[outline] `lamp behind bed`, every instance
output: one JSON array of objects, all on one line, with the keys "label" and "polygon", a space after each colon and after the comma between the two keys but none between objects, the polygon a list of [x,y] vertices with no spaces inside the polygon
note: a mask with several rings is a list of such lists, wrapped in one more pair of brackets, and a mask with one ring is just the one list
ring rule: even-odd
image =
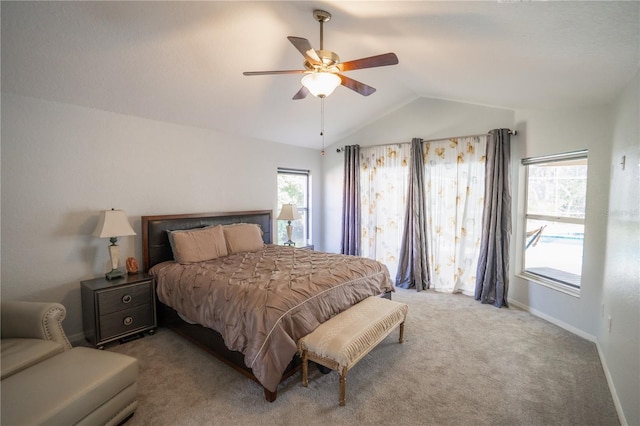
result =
[{"label": "lamp behind bed", "polygon": [[292,239],[292,228],[291,221],[300,219],[301,217],[297,209],[297,204],[283,204],[279,215],[276,220],[287,220],[288,222],[286,227],[287,235],[288,240],[283,245],[295,246],[295,242]]}]

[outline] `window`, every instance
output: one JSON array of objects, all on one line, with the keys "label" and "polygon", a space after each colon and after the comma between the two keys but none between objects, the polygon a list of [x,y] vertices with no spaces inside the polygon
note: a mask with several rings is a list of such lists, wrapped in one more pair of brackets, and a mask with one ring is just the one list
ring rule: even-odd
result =
[{"label": "window", "polygon": [[[278,197],[278,215],[283,204],[295,204],[302,218],[292,222],[293,229],[292,234],[292,240],[296,242],[296,246],[303,246],[311,243],[310,232],[310,174],[309,170],[302,170],[278,168],[278,179],[277,183]],[[287,241],[286,221],[277,221],[277,242],[282,243]]]},{"label": "window", "polygon": [[581,285],[587,180],[587,150],[544,157],[522,159],[522,163],[526,168],[526,187],[525,226],[523,274],[541,283],[573,293],[578,293]]}]

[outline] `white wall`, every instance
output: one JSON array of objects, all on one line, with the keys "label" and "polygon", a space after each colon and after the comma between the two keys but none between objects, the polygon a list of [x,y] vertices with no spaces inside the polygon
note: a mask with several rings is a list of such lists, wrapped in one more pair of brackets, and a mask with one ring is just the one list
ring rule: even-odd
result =
[{"label": "white wall", "polygon": [[[514,214],[514,224],[511,248],[511,270],[509,298],[517,304],[523,305],[541,316],[549,318],[584,337],[595,340],[597,321],[599,314],[605,254],[606,228],[606,213],[608,206],[608,193],[611,151],[611,119],[610,106],[564,110],[516,111],[516,126],[520,143],[512,155],[512,163],[515,179],[512,187],[514,204],[517,208]],[[521,163],[521,158],[574,151],[588,148],[588,177],[583,266],[580,297],[572,296],[527,280],[516,275],[522,270],[522,253],[524,229],[523,214],[523,199],[524,183]]]},{"label": "white wall", "polygon": [[[603,315],[598,316],[597,337],[610,377],[628,425],[640,425],[640,219],[640,81],[639,73],[617,101],[613,110],[613,127],[610,190],[609,202],[606,217],[607,229],[604,277],[602,293]],[[609,315],[612,319],[611,332],[607,324]],[[624,155],[626,159],[624,170],[620,163]]]},{"label": "white wall", "polygon": [[[318,151],[258,140],[240,138],[209,130],[178,125],[2,93],[1,291],[3,300],[21,299],[61,302],[69,311],[63,327],[76,340],[82,331],[80,281],[102,275],[108,268],[108,241],[90,237],[101,209],[124,208],[138,236],[120,238],[122,265],[126,257],[135,256],[142,262],[140,216],[153,214],[277,209],[277,167],[311,169],[313,204],[320,207],[321,157]],[[316,208],[313,217],[314,241],[320,241],[321,208]]]},{"label": "white wall", "polygon": [[[338,147],[357,144],[361,146],[410,142],[412,138],[433,139],[485,133],[494,128],[512,128],[514,121],[514,112],[510,110],[428,98],[420,98],[379,119],[328,148],[323,164],[324,179],[323,190],[324,234],[323,247],[327,251],[340,253],[344,154],[335,152]],[[512,142],[518,143],[517,136]]]},{"label": "white wall", "polygon": [[[509,296],[511,302],[597,343],[620,418],[624,424],[640,425],[640,270],[637,263],[640,255],[640,181],[639,80],[637,75],[614,104],[598,107],[561,110],[516,111],[516,127],[523,143],[517,147],[512,159],[513,166],[519,170],[514,183],[514,199],[518,207],[514,215],[516,225],[512,242],[512,266]],[[522,267],[523,225],[523,176],[520,158],[572,151],[587,148],[589,161],[586,221],[581,291],[579,298],[546,287],[517,276]],[[620,163],[622,155],[626,155],[626,167],[623,171]],[[612,319],[611,331],[607,330],[609,315]]]}]

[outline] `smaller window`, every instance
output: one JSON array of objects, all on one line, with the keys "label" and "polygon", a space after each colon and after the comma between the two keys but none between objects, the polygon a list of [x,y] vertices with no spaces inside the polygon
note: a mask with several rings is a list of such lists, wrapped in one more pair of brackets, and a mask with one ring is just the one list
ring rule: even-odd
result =
[{"label": "smaller window", "polygon": [[[281,209],[283,204],[295,204],[300,215],[301,219],[292,222],[292,239],[298,247],[311,244],[310,231],[310,174],[309,170],[305,170],[278,168],[278,180],[277,184],[278,194],[278,213]],[[287,240],[286,221],[277,221],[277,242],[281,244]]]},{"label": "smaller window", "polygon": [[544,157],[522,159],[522,163],[526,168],[526,193],[523,273],[545,284],[578,292],[581,286],[587,181],[587,150]]}]

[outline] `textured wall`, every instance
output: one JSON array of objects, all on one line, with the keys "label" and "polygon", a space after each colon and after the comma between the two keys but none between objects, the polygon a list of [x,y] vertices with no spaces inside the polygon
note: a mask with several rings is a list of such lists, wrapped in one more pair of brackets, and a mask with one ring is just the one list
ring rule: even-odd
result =
[{"label": "textured wall", "polygon": [[[599,325],[597,336],[607,366],[628,425],[640,425],[640,227],[640,132],[638,118],[640,114],[640,73],[621,95],[614,106],[609,204],[606,217],[607,225],[606,253],[602,297],[602,311],[598,318]],[[621,164],[622,156],[626,157],[624,169]],[[611,331],[608,326],[608,317],[611,317]]]}]

